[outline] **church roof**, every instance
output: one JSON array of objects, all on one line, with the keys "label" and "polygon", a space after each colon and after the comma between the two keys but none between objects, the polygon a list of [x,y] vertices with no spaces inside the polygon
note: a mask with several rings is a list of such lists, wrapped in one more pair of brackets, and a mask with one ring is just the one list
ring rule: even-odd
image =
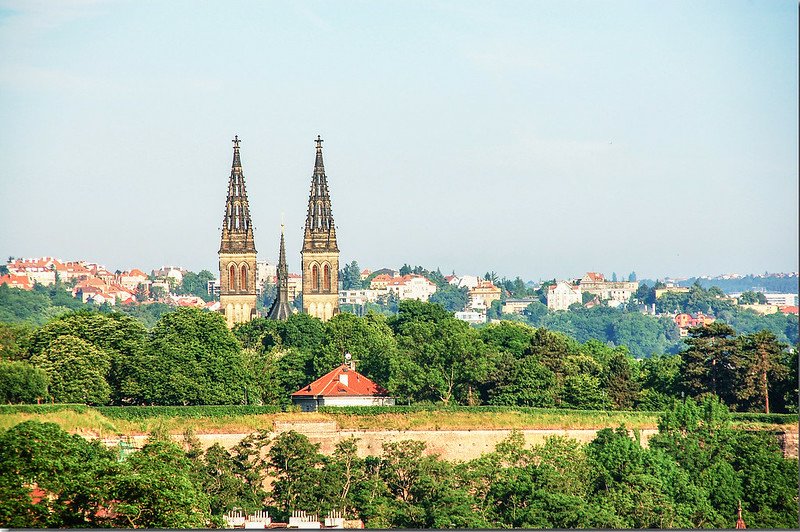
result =
[{"label": "church roof", "polygon": [[366,377],[351,369],[345,363],[332,371],[292,394],[293,397],[313,397],[322,396],[327,397],[334,396],[338,397],[347,396],[388,396],[389,392]]}]

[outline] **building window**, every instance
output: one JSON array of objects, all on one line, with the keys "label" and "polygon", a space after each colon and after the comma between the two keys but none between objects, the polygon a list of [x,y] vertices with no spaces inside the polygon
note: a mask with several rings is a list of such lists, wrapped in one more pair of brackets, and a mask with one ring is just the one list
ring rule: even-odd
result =
[{"label": "building window", "polygon": [[316,264],[311,267],[311,283],[312,287],[311,287],[313,291],[319,291],[319,272],[318,267]]},{"label": "building window", "polygon": [[323,291],[330,291],[331,287],[330,265],[326,264],[325,263],[323,273]]},{"label": "building window", "polygon": [[236,269],[234,265],[230,265],[229,272],[229,290],[231,291],[235,291],[236,289]]},{"label": "building window", "polygon": [[243,291],[247,291],[248,289],[248,277],[247,266],[242,264],[241,269],[241,274],[240,279],[241,290]]}]

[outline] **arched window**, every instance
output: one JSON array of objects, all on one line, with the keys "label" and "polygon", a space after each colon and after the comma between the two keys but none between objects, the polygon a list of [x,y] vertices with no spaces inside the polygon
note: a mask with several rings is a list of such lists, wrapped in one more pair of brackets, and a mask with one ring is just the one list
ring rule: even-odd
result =
[{"label": "arched window", "polygon": [[323,291],[330,291],[331,287],[330,265],[326,264],[325,263],[323,271]]},{"label": "arched window", "polygon": [[248,289],[248,275],[247,266],[242,264],[241,269],[241,273],[240,280],[241,290],[243,291],[247,291]]},{"label": "arched window", "polygon": [[230,265],[229,272],[229,290],[231,291],[235,291],[236,289],[236,269],[234,265]]},{"label": "arched window", "polygon": [[319,291],[319,270],[316,264],[312,266],[311,277],[311,287],[313,291]]}]

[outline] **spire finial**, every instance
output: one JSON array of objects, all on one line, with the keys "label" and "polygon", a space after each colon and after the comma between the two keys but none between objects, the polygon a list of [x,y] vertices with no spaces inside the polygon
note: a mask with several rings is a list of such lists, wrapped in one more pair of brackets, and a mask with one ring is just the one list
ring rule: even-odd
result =
[{"label": "spire finial", "polygon": [[241,142],[237,135],[235,135],[235,137],[232,141],[234,144],[234,149],[238,149],[239,147],[239,143]]},{"label": "spire finial", "polygon": [[285,228],[284,221],[284,214],[285,213],[281,212],[281,229],[282,235],[284,232],[284,226]]},{"label": "spire finial", "polygon": [[317,150],[322,148],[322,142],[324,142],[320,135],[319,134],[315,140]]}]

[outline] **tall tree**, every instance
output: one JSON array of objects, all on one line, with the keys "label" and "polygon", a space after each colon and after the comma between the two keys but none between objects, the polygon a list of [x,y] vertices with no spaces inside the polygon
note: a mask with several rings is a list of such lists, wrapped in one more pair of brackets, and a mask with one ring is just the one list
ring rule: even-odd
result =
[{"label": "tall tree", "polygon": [[689,347],[681,353],[682,361],[681,371],[683,389],[692,396],[698,396],[707,393],[715,394],[722,398],[726,403],[731,404],[736,400],[733,396],[734,372],[734,362],[736,358],[739,346],[734,337],[736,333],[732,327],[720,322],[715,322],[705,327],[694,327],[689,330],[689,338],[684,341]]},{"label": "tall tree", "polygon": [[738,376],[738,384],[735,388],[735,393],[738,400],[744,407],[762,407],[765,413],[770,413],[770,384],[785,378],[789,370],[783,363],[782,358],[783,350],[787,347],[776,340],[775,335],[768,331],[760,332],[739,337],[740,348],[737,353],[736,363]]}]

